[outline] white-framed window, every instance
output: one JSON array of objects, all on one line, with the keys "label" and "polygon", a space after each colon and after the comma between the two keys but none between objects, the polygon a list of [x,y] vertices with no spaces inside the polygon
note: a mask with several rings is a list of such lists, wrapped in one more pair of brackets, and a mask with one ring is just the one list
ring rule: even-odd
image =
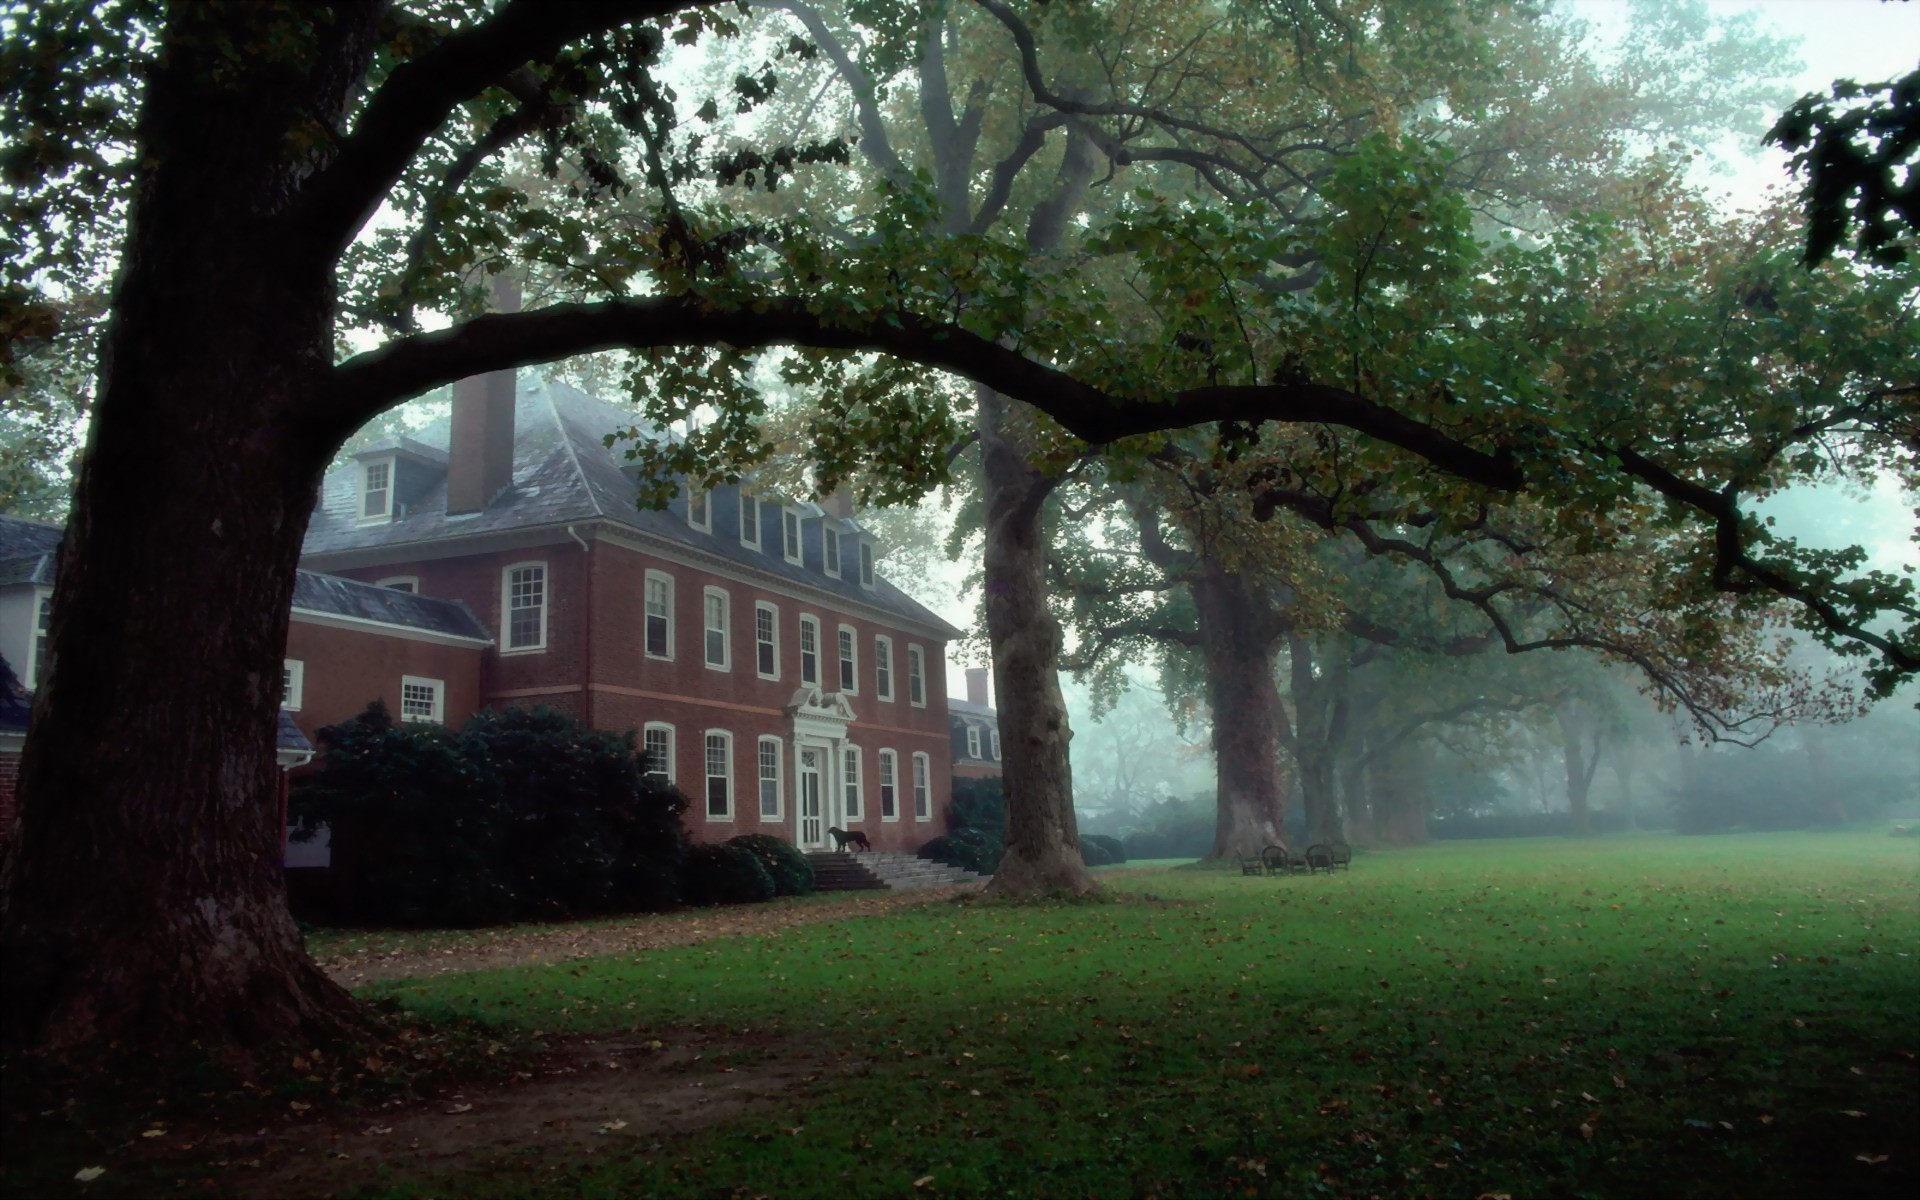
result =
[{"label": "white-framed window", "polygon": [[762,820],[776,820],[780,817],[782,796],[781,779],[782,743],[779,737],[760,737],[758,744],[759,811]]},{"label": "white-framed window", "polygon": [[783,556],[786,561],[793,564],[803,564],[802,531],[802,515],[797,509],[783,508],[782,517],[783,545]]},{"label": "white-framed window", "polygon": [[727,591],[708,586],[704,591],[704,660],[709,669],[730,670],[729,599]]},{"label": "white-framed window", "polygon": [[51,592],[39,592],[36,604],[35,629],[32,650],[32,661],[29,665],[28,678],[30,686],[37,688],[44,682],[50,657],[50,625],[52,605]]},{"label": "white-framed window", "polygon": [[661,722],[648,722],[643,729],[642,748],[647,757],[647,776],[671,785],[674,781],[675,775],[674,745],[675,730],[673,725]]},{"label": "white-framed window", "polygon": [[761,548],[758,498],[744,488],[739,492],[739,537],[742,545],[757,550]]},{"label": "white-framed window", "polygon": [[732,733],[722,730],[707,730],[704,737],[705,814],[709,820],[733,820],[732,759]]},{"label": "white-framed window", "polygon": [[303,660],[283,659],[283,686],[280,707],[288,711],[294,712],[301,711],[304,686],[304,664]]},{"label": "white-framed window", "polygon": [[848,745],[843,747],[843,764],[842,777],[844,804],[844,816],[850,823],[861,820],[863,815],[861,784],[861,750],[856,746]]},{"label": "white-framed window", "polygon": [[841,572],[840,533],[829,524],[823,522],[823,566],[826,574],[835,578],[839,577]]},{"label": "white-framed window", "polygon": [[922,752],[915,752],[912,756],[914,806],[914,820],[919,821],[932,820],[931,794],[930,781],[931,775],[929,754]]},{"label": "white-framed window", "polygon": [[711,509],[710,494],[705,490],[689,483],[687,487],[687,514],[690,527],[705,532],[711,532]]},{"label": "white-framed window", "polygon": [[799,628],[801,671],[801,680],[803,684],[817,686],[820,681],[819,662],[820,624],[818,618],[808,614],[801,614],[799,618]]},{"label": "white-framed window", "polygon": [[890,749],[881,749],[877,755],[880,816],[883,821],[898,821],[897,786],[897,753]]},{"label": "white-framed window", "polygon": [[980,727],[968,723],[966,730],[967,754],[970,759],[981,759],[981,744]]},{"label": "white-framed window", "polygon": [[674,581],[672,576],[658,570],[648,569],[644,577],[644,652],[647,657],[671,660],[673,656]]},{"label": "white-framed window", "polygon": [[401,717],[404,722],[444,724],[444,696],[445,686],[442,680],[403,675],[401,682]]},{"label": "white-framed window", "polygon": [[989,746],[992,760],[999,761],[1001,757],[1000,737],[996,728],[989,728]]},{"label": "white-framed window", "polygon": [[875,636],[876,696],[880,701],[891,702],[895,699],[893,687],[893,663],[891,639],[885,636]]},{"label": "white-framed window", "polygon": [[907,650],[909,702],[916,707],[926,707],[926,698],[924,660],[924,652],[919,645],[909,644]]},{"label": "white-framed window", "polygon": [[545,650],[547,642],[548,594],[545,563],[516,563],[504,568],[502,578],[502,653],[531,652]]},{"label": "white-framed window", "polygon": [[874,552],[872,543],[862,538],[859,544],[859,554],[860,586],[870,589],[875,586],[874,559]]},{"label": "white-framed window", "polygon": [[392,511],[393,460],[389,459],[363,463],[361,478],[361,521],[374,521],[391,518]]},{"label": "white-framed window", "polygon": [[775,680],[779,678],[778,634],[778,608],[769,602],[755,602],[755,652],[757,673],[762,678]]},{"label": "white-framed window", "polygon": [[842,692],[857,695],[857,636],[853,626],[841,625],[838,630],[838,647],[839,685]]},{"label": "white-framed window", "polygon": [[420,584],[418,576],[409,575],[384,578],[376,581],[375,586],[381,587],[413,594],[418,594],[420,590]]}]

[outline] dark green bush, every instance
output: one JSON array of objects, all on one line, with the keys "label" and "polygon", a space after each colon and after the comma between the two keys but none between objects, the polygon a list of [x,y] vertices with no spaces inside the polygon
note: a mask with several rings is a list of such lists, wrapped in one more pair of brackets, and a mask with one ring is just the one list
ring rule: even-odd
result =
[{"label": "dark green bush", "polygon": [[1087,864],[1092,865],[1124,864],[1127,860],[1127,854],[1123,843],[1117,838],[1105,835],[1093,834],[1081,834],[1080,839],[1083,849],[1090,843],[1098,845],[1107,857],[1106,864]]},{"label": "dark green bush", "polygon": [[794,896],[811,894],[814,889],[814,871],[805,854],[791,843],[776,836],[764,834],[749,834],[733,837],[727,844],[744,848],[755,854],[774,882],[777,896]]},{"label": "dark green bush", "polygon": [[304,830],[326,825],[331,829],[333,909],[314,915],[351,923],[420,927],[474,926],[505,921],[513,917],[513,896],[502,875],[512,817],[501,796],[500,778],[483,746],[438,725],[397,724],[378,701],[357,717],[319,731],[322,768],[299,782],[290,799],[290,814]]},{"label": "dark green bush", "polygon": [[1006,805],[1002,780],[996,777],[956,780],[953,785],[952,796],[948,809],[948,824],[950,832],[971,830],[996,842],[1003,840],[1006,823]]},{"label": "dark green bush", "polygon": [[696,844],[688,848],[683,869],[683,890],[688,903],[696,905],[751,903],[772,899],[776,893],[775,883],[758,856],[747,848],[730,844]]},{"label": "dark green bush", "polygon": [[1004,848],[1000,833],[990,835],[977,829],[962,828],[948,835],[935,838],[924,844],[916,852],[918,857],[973,871],[985,875],[991,875],[997,870]]}]

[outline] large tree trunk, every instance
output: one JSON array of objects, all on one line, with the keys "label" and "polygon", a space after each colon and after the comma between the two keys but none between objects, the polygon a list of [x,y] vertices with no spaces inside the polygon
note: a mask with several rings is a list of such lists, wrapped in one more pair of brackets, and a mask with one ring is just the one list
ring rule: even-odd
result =
[{"label": "large tree trunk", "polygon": [[1561,737],[1566,786],[1570,817],[1570,831],[1575,836],[1586,836],[1592,833],[1589,811],[1589,795],[1591,783],[1599,760],[1599,735],[1596,727],[1592,748],[1587,747],[1582,743],[1583,725],[1576,700],[1566,699],[1555,706],[1556,720]]},{"label": "large tree trunk", "polygon": [[371,27],[369,13],[325,25],[293,58],[303,70],[223,56],[235,41],[296,36],[275,9],[220,8],[211,18],[187,5],[175,23],[260,13],[270,30],[172,31],[141,120],[150,165],[136,197],[92,429],[61,560],[51,625],[52,673],[38,696],[23,765],[21,817],[0,886],[4,1037],[7,1047],[81,1068],[148,1063],[193,1047],[238,1063],[255,1047],[366,1031],[355,1004],[308,959],[284,903],[273,739],[294,570],[319,479],[333,446],[296,420],[331,359],[329,267],[288,236],[278,220],[312,158],[289,157],[287,132],[340,104]]},{"label": "large tree trunk", "polygon": [[1207,676],[1217,783],[1217,821],[1211,858],[1255,857],[1268,845],[1285,844],[1281,826],[1287,789],[1281,777],[1279,749],[1287,719],[1276,682],[1271,614],[1257,584],[1225,569],[1206,570],[1191,582]]},{"label": "large tree trunk", "polygon": [[1294,700],[1296,731],[1292,743],[1309,843],[1333,843],[1347,840],[1336,777],[1340,745],[1345,733],[1347,703],[1345,696],[1346,675],[1344,654],[1335,654],[1324,669],[1324,677],[1316,677],[1311,646],[1307,639],[1295,633],[1288,638],[1291,665],[1290,690]]},{"label": "large tree trunk", "polygon": [[1430,772],[1424,770],[1426,755],[1402,747],[1371,759],[1373,774],[1369,789],[1372,795],[1378,835],[1382,843],[1399,846],[1421,844],[1428,840],[1428,797],[1421,783]]},{"label": "large tree trunk", "polygon": [[1031,466],[1007,429],[1011,401],[983,391],[979,401],[978,424],[985,483],[984,579],[986,624],[992,648],[1008,818],[1003,858],[986,891],[997,895],[1084,894],[1098,889],[1081,858],[1074,810],[1069,745],[1072,734],[1057,676],[1061,634],[1047,603],[1046,538],[1041,513],[1050,482]]},{"label": "large tree trunk", "polygon": [[1608,761],[1620,790],[1619,810],[1621,814],[1624,829],[1631,831],[1637,829],[1637,819],[1633,789],[1637,763],[1637,754],[1631,741],[1625,741],[1616,745]]}]

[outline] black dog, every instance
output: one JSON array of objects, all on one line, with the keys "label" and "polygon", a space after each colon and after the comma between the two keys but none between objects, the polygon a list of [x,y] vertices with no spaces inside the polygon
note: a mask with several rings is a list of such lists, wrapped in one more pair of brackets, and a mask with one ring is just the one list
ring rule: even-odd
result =
[{"label": "black dog", "polygon": [[844,851],[850,843],[860,850],[871,852],[872,847],[868,838],[862,831],[847,832],[836,827],[829,827],[827,832],[836,839],[836,850]]}]

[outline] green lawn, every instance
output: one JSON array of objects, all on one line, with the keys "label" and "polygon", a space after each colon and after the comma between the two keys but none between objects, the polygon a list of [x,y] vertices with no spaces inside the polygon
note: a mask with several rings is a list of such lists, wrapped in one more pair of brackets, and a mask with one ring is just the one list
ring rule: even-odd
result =
[{"label": "green lawn", "polygon": [[786,1046],[852,1045],[872,1066],[803,1086],[778,1110],[658,1145],[643,1127],[589,1159],[517,1153],[458,1177],[416,1181],[379,1194],[555,1195],[1183,1195],[1708,1196],[1903,1195],[1915,1184],[1920,1001],[1920,842],[1864,833],[1461,843],[1359,857],[1348,875],[1270,879],[1211,872],[1113,870],[1106,878],[1131,894],[1117,903],[1025,906],[940,904],[881,917],[609,959],[390,983],[368,989],[435,1021],[470,1016],[528,1034],[715,1027],[754,1031],[724,1062],[741,1068]]}]

